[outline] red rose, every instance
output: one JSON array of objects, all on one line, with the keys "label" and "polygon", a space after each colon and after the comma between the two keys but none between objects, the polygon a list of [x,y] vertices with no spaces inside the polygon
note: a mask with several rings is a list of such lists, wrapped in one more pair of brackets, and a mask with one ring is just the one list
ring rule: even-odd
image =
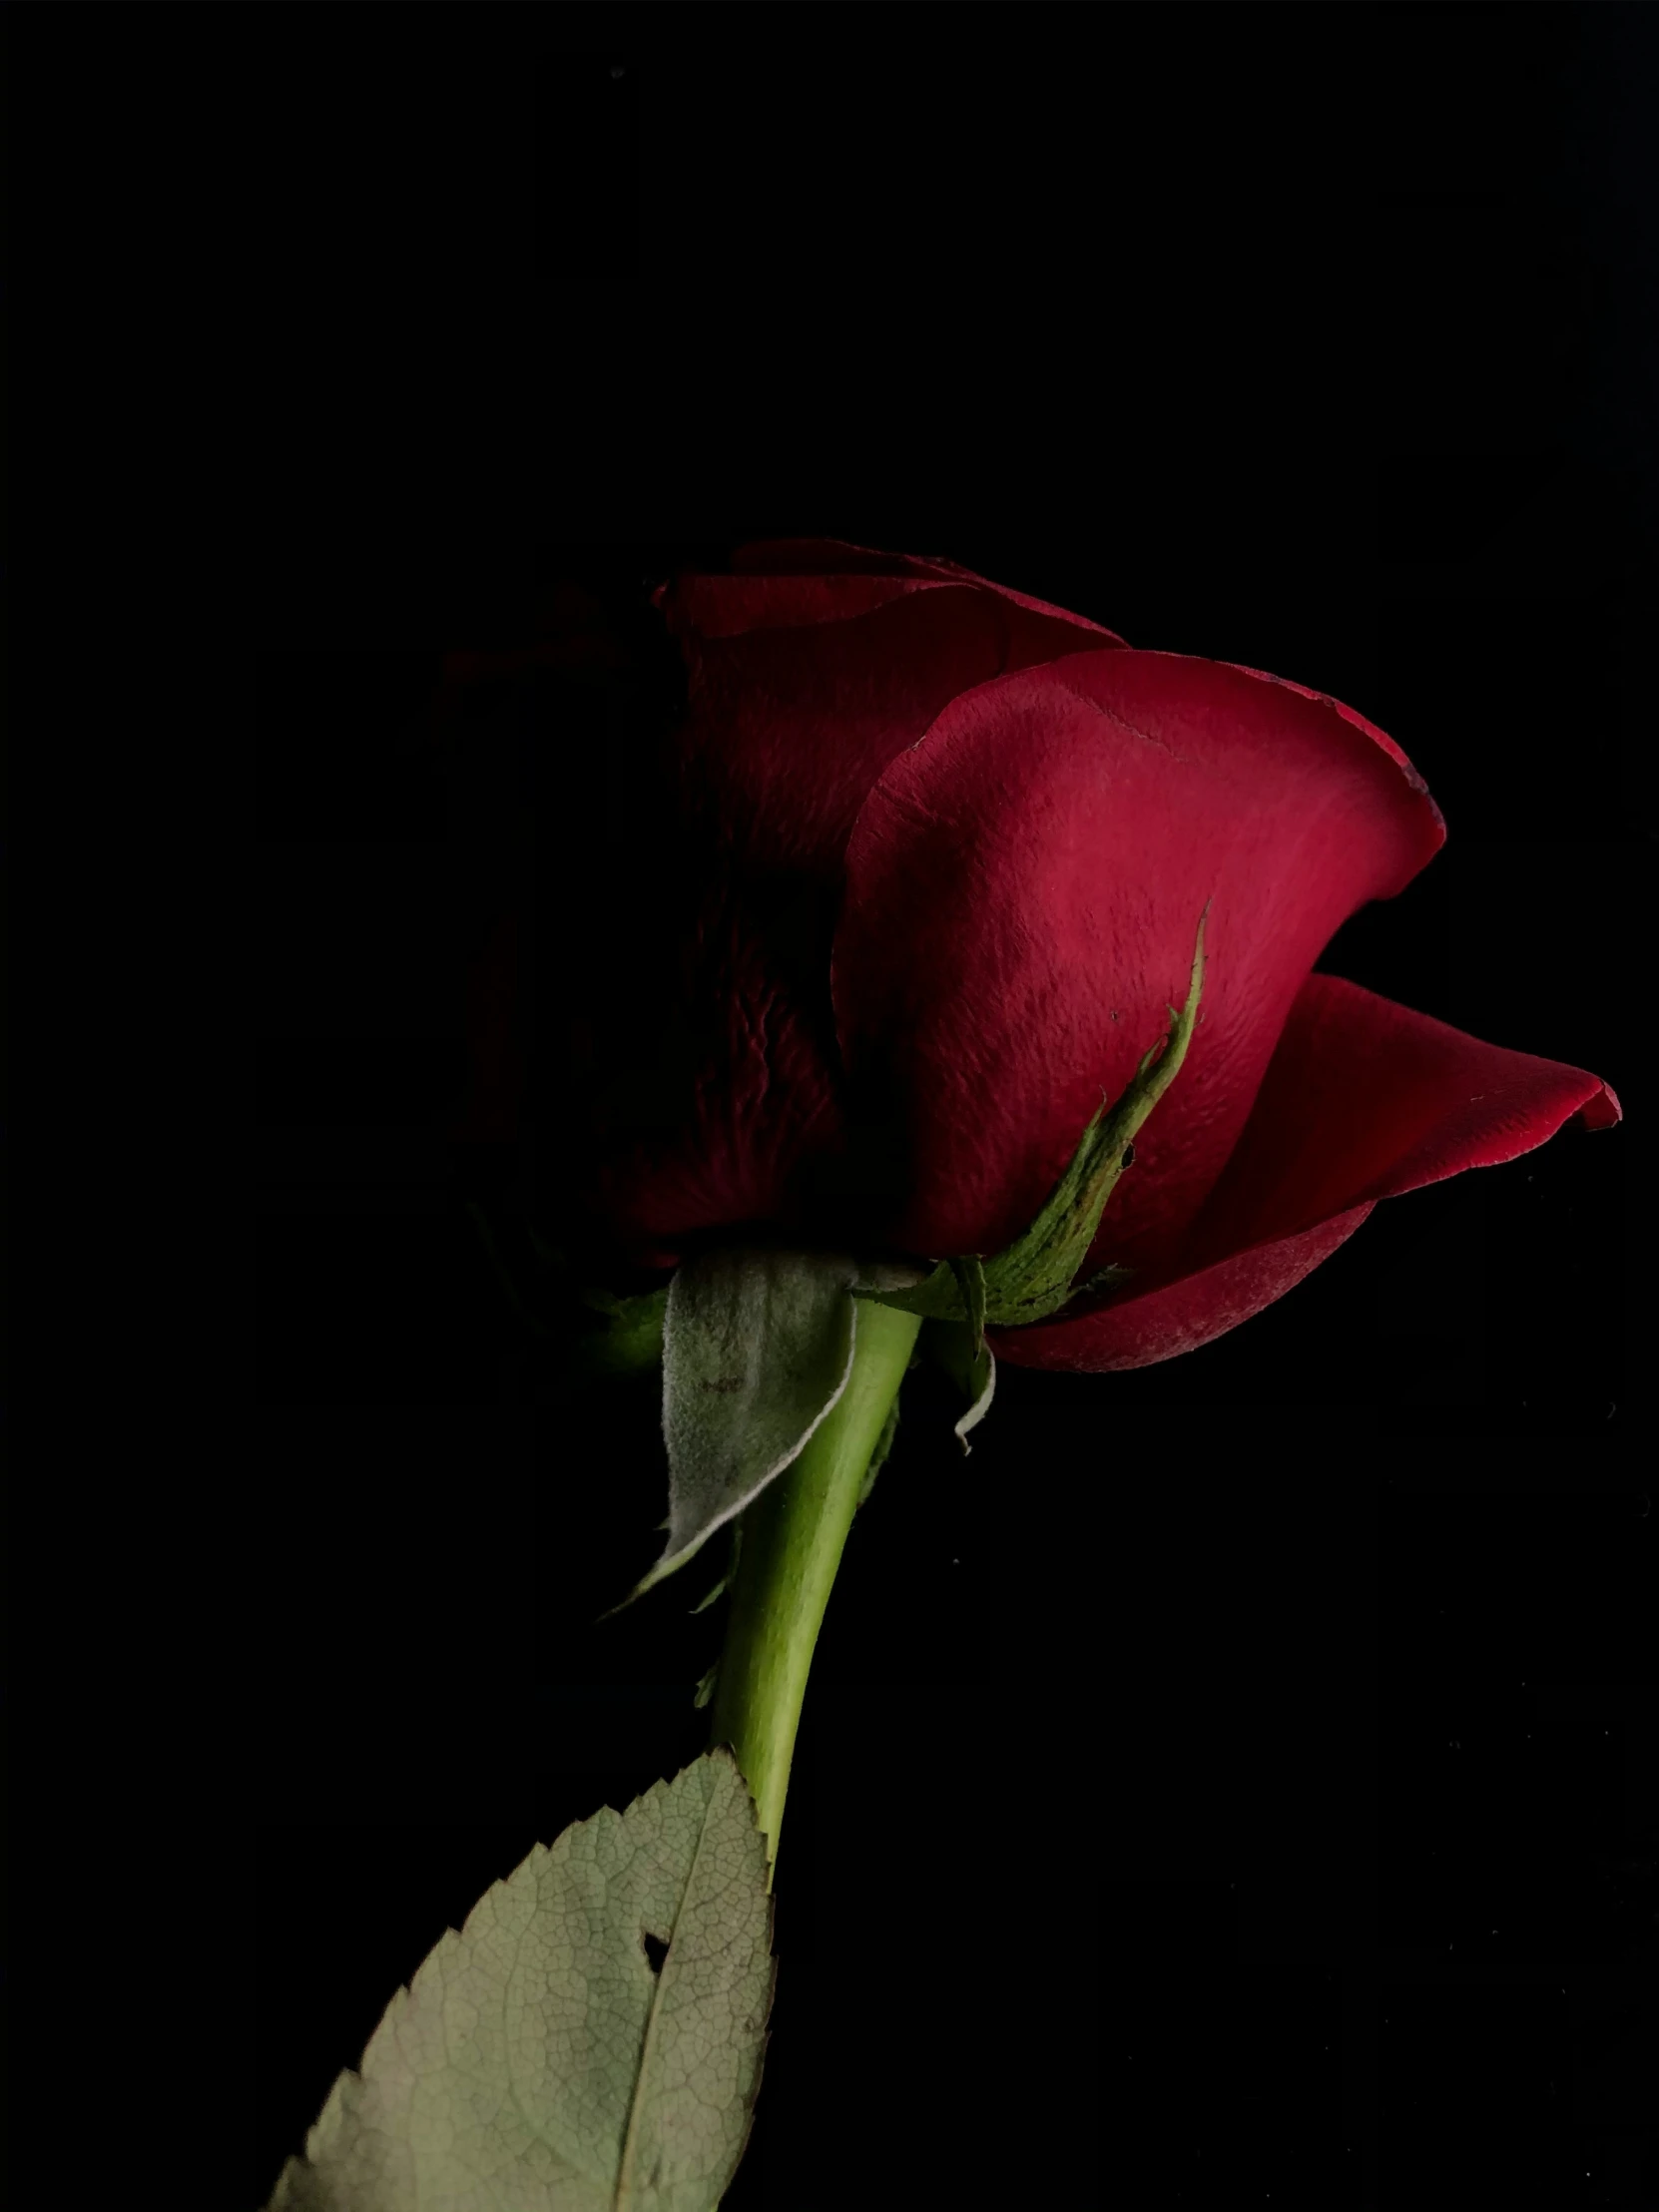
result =
[{"label": "red rose", "polygon": [[[579,1211],[578,1249],[619,1269],[667,1269],[704,1244],[739,1234],[935,1260],[998,1253],[1043,1207],[1103,1099],[1116,1098],[1186,992],[1198,915],[1209,900],[1202,1014],[1183,1068],[1140,1134],[1078,1280],[1113,1261],[1134,1271],[1123,1287],[1030,1328],[986,1332],[998,1361],[1087,1372],[1141,1366],[1201,1346],[1281,1296],[1350,1237],[1378,1200],[1532,1149],[1576,1115],[1592,1129],[1620,1118],[1614,1093],[1592,1073],[1480,1041],[1313,967],[1336,930],[1362,903],[1398,893],[1443,842],[1444,825],[1420,778],[1393,741],[1342,703],[1254,669],[1130,647],[1101,627],[936,559],[889,555],[828,540],[745,545],[725,575],[683,570],[653,596],[684,671],[685,705],[562,830],[590,911],[537,982],[557,1073],[536,1116]],[[509,1134],[524,1079],[508,1025],[515,924],[505,920],[473,989],[476,1081],[466,1132]],[[612,669],[621,664],[588,603],[574,600],[522,663]],[[446,667],[452,697],[482,672],[457,655]]]}]

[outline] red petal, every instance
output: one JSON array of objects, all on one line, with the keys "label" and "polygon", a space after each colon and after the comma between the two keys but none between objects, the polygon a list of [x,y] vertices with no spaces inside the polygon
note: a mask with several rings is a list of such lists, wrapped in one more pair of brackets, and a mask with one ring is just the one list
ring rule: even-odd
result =
[{"label": "red petal", "polygon": [[[697,607],[697,626],[711,637],[728,637],[734,628],[748,628],[750,611],[755,611],[757,628],[777,628],[781,622],[827,622],[882,604],[918,581],[966,584],[1081,633],[1084,646],[1122,646],[1125,640],[1102,624],[1002,584],[937,554],[885,553],[830,537],[757,537],[735,551],[730,575],[681,575],[653,592],[653,605],[663,607],[671,628],[679,628],[690,608]],[[1007,665],[1019,668],[1054,655],[1031,653]],[[745,587],[753,581],[770,583],[770,592]],[[783,588],[783,580],[792,580],[800,588]]]},{"label": "red petal", "polygon": [[[1225,1332],[1282,1295],[1349,1236],[1375,1203],[1471,1168],[1505,1162],[1541,1145],[1575,1115],[1588,1128],[1610,1127],[1621,1115],[1610,1086],[1587,1071],[1486,1043],[1339,978],[1315,974],[1303,986],[1233,1157],[1163,1281],[1090,1313],[1016,1332],[997,1332],[993,1351],[1013,1364],[1089,1371],[1132,1367],[1171,1357]],[[1101,1240],[1103,1258],[1116,1249],[1109,1235]]]},{"label": "red petal", "polygon": [[[1228,664],[1264,682],[1277,683],[1307,699],[1323,703],[1365,734],[1387,754],[1404,773],[1409,783],[1427,800],[1430,807],[1434,806],[1425,784],[1400,748],[1384,733],[1355,710],[1325,694],[1276,676],[1238,664]],[[1439,821],[1438,810],[1434,808],[1435,819]]]},{"label": "red petal", "polygon": [[[1001,665],[1011,669],[1054,657],[1049,628],[1058,623],[1069,636],[1061,651],[1123,644],[1116,634],[1090,620],[994,582],[944,558],[895,554],[832,540],[800,538],[752,541],[735,549],[729,575],[683,570],[651,596],[674,633],[695,630],[708,637],[730,636],[752,628],[777,628],[844,620],[941,582],[971,588],[1004,603],[1013,650]],[[1014,609],[1041,619],[1035,624],[1021,621]]]},{"label": "red petal", "polygon": [[[640,1265],[659,1266],[698,1233],[757,1222],[812,1237],[870,1221],[870,1206],[843,1196],[846,1131],[828,975],[847,837],[872,783],[958,693],[1006,671],[1117,643],[1096,625],[936,564],[821,541],[775,541],[739,550],[735,576],[683,571],[654,595],[686,658],[689,715],[665,743],[661,792],[674,825],[674,866],[662,881],[635,875],[628,897],[659,917],[651,929],[633,929],[633,950],[675,965],[676,981],[649,998],[680,1030],[665,1056],[652,1017],[639,1018],[642,976],[625,962],[611,981],[598,974],[609,948],[595,947],[583,996],[599,995],[594,1064],[607,1088],[595,1099],[586,1136],[588,1201],[598,1226]],[[632,1060],[636,1080],[616,1081]]]},{"label": "red petal", "polygon": [[895,755],[863,805],[850,840],[831,984],[840,1049],[864,1110],[883,1112],[901,1128],[910,1201],[888,1226],[892,1245],[930,1258],[994,1252],[1021,1233],[1047,1199],[1101,1100],[1118,1094],[1185,994],[1199,912],[1210,901],[1203,1011],[1184,1069],[1137,1140],[1137,1161],[1112,1198],[1111,1256],[1148,1271],[1171,1256],[1228,1162],[1299,990],[1333,931],[1365,900],[1396,893],[1440,845],[1444,825],[1408,763],[1338,703],[1221,663],[1127,650],[1083,654],[981,685],[941,711],[922,742]]},{"label": "red petal", "polygon": [[986,1341],[998,1362],[1058,1372],[1109,1372],[1151,1365],[1199,1348],[1277,1301],[1348,1240],[1373,1210],[1365,1204],[1298,1235],[1254,1248],[1143,1296],[1128,1299],[1098,1312],[1012,1331],[986,1330]]},{"label": "red petal", "polygon": [[1576,1113],[1590,1129],[1610,1126],[1622,1117],[1616,1096],[1599,1077],[1576,1067],[1492,1045],[1338,977],[1315,974],[1301,991],[1239,1146],[1194,1233],[1195,1249],[1232,1251],[1316,1223],[1344,1209],[1402,1193],[1471,1168],[1506,1162],[1542,1144]]},{"label": "red petal", "polygon": [[[689,715],[669,739],[638,804],[672,823],[672,865],[658,873],[639,867],[628,884],[633,924],[625,957],[600,943],[585,956],[580,992],[593,1011],[595,1089],[581,1141],[586,1202],[594,1227],[641,1266],[664,1266],[701,1233],[756,1223],[811,1238],[870,1217],[823,1181],[845,1168],[843,1091],[829,992],[830,959],[846,838],[872,783],[959,692],[1008,670],[1116,642],[1096,625],[925,562],[822,541],[778,541],[739,550],[735,576],[683,571],[654,595],[686,658]],[[663,971],[653,987],[639,961]]]},{"label": "red petal", "polygon": [[804,564],[729,576],[682,572],[655,595],[687,665],[690,718],[674,745],[687,812],[711,834],[711,867],[804,876],[838,891],[845,848],[858,809],[891,759],[919,741],[939,712],[962,692],[1004,673],[1117,644],[1108,631],[970,578],[927,574],[916,560],[811,540],[740,549],[739,560]]}]

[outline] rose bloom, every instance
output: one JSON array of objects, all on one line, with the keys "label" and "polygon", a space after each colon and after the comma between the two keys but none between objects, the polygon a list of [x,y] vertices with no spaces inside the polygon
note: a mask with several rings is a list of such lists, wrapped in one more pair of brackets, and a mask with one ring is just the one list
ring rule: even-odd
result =
[{"label": "rose bloom", "polygon": [[723,574],[683,568],[654,594],[637,638],[623,638],[583,593],[562,590],[536,642],[517,654],[448,656],[434,724],[452,768],[475,740],[478,704],[548,674],[564,702],[530,730],[546,840],[536,881],[540,930],[506,909],[470,974],[471,1091],[454,1133],[461,1141],[532,1137],[546,1199],[588,1280],[634,1289],[713,1242],[783,1243],[922,1261],[998,1253],[1038,1215],[1102,1102],[1116,1099],[1187,993],[1197,921],[1208,900],[1202,1013],[1184,1065],[1139,1135],[1077,1280],[1115,1262],[1130,1276],[1033,1327],[986,1331],[998,1362],[1086,1372],[1140,1367],[1204,1345],[1282,1296],[1354,1234],[1380,1200],[1531,1150],[1572,1119],[1597,1129],[1621,1118],[1615,1094],[1596,1074],[1477,1039],[1337,977],[1312,972],[1331,936],[1363,903],[1398,893],[1443,843],[1444,824],[1422,780],[1394,741],[1345,704],[1258,669],[1128,646],[1100,625],[937,560],[813,539],[746,544]]}]

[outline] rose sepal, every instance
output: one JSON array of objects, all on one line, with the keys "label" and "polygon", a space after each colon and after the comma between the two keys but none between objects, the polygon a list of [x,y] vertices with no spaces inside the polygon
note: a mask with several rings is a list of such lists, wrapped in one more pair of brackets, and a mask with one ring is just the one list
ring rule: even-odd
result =
[{"label": "rose sepal", "polygon": [[[1090,1121],[1067,1168],[1041,1212],[1021,1236],[992,1259],[942,1259],[915,1288],[883,1290],[854,1287],[854,1296],[922,1316],[925,1322],[963,1325],[970,1358],[977,1363],[983,1348],[983,1327],[1016,1328],[1043,1321],[1080,1295],[1095,1295],[1127,1279],[1128,1270],[1108,1266],[1080,1285],[1077,1280],[1119,1176],[1133,1163],[1133,1139],[1181,1069],[1197,1022],[1205,962],[1204,933],[1208,901],[1198,923],[1188,996],[1182,1009],[1170,1005],[1171,1029],[1144,1053],[1129,1083],[1109,1111],[1105,1102]],[[933,1348],[951,1341],[934,1335]]]}]

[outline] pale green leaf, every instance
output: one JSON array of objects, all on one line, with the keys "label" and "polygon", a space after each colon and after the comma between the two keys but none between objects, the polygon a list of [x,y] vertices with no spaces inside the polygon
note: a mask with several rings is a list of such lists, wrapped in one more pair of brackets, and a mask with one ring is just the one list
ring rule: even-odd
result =
[{"label": "pale green leaf", "polygon": [[[299,2157],[287,2162],[267,2212],[712,2212],[729,2186],[746,2144],[763,2066],[776,1971],[766,1850],[744,1780],[729,1750],[716,1749],[618,1814],[608,1807],[569,1828],[483,1896],[459,1933],[448,1931],[387,2008],[357,2070],[340,2074]],[[654,1966],[645,1938],[667,1947]]]},{"label": "pale green leaf", "polygon": [[669,1459],[670,1504],[667,1547],[658,1562],[610,1614],[620,1610],[688,1561],[710,1536],[744,1509],[793,1461],[841,1396],[851,1372],[856,1320],[851,1288],[860,1271],[850,1255],[723,1246],[683,1263],[669,1285],[663,1340],[663,1431]]}]

